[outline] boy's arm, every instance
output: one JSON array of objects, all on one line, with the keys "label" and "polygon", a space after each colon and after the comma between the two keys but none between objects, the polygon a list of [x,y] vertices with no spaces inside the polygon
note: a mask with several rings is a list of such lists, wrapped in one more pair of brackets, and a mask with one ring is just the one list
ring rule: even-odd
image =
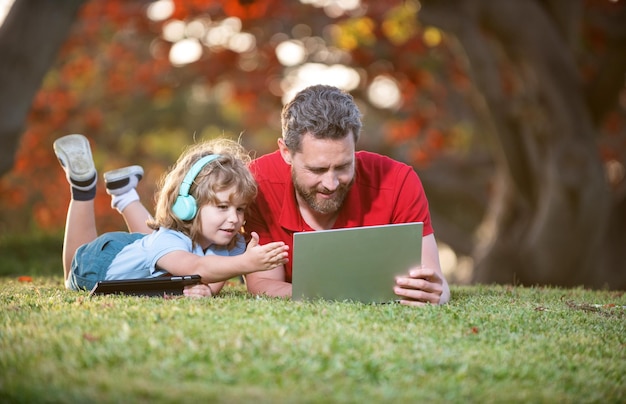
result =
[{"label": "boy's arm", "polygon": [[258,235],[249,242],[244,254],[232,256],[222,256],[216,255],[200,256],[187,251],[178,250],[167,253],[157,260],[157,266],[173,275],[180,276],[194,274],[201,275],[202,283],[207,284],[224,281],[240,275],[245,275],[257,271],[265,271],[283,265],[287,260],[287,247],[281,242],[270,243],[263,245],[258,245]]}]

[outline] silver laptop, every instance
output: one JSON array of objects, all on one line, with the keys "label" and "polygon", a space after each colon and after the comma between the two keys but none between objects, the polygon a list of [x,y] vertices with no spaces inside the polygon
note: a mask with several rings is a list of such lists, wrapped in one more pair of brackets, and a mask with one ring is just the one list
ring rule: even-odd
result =
[{"label": "silver laptop", "polygon": [[396,275],[406,274],[409,269],[420,264],[423,229],[423,222],[386,225],[294,233],[292,287],[292,300],[322,299],[340,301],[346,300],[367,303],[385,303],[397,300],[398,296],[393,293]]}]

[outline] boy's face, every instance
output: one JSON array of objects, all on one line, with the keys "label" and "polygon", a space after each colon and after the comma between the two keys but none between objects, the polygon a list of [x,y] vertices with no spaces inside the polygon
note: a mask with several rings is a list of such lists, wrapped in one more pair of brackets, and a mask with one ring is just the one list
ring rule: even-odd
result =
[{"label": "boy's face", "polygon": [[355,167],[355,147],[353,135],[349,132],[344,138],[336,140],[332,139],[317,139],[308,133],[303,136],[300,151],[293,153],[289,151],[280,139],[279,146],[282,155],[286,162],[291,165],[292,179],[296,191],[299,204],[305,203],[316,212],[323,214],[331,214],[337,212],[341,207],[346,196],[354,181]]},{"label": "boy's face", "polygon": [[244,215],[247,205],[241,202],[236,200],[233,196],[235,192],[235,186],[226,190],[220,191],[216,193],[217,203],[210,203],[201,207],[199,212],[201,223],[201,240],[198,241],[204,250],[213,244],[218,245],[228,245],[240,231],[245,219]]}]

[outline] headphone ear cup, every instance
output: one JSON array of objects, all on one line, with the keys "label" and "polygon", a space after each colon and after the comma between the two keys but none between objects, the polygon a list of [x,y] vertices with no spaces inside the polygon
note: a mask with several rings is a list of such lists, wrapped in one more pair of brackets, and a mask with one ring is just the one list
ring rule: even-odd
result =
[{"label": "headphone ear cup", "polygon": [[172,207],[172,213],[181,220],[186,221],[193,219],[196,215],[197,211],[197,205],[196,201],[194,197],[190,195],[179,195],[176,200]]}]

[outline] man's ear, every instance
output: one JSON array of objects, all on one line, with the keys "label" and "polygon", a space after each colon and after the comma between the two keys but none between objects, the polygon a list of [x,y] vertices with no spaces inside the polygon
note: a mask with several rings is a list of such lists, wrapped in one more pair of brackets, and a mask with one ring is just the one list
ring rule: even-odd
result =
[{"label": "man's ear", "polygon": [[283,159],[288,165],[292,165],[292,158],[291,153],[286,144],[285,143],[283,138],[279,138],[277,142],[280,153]]}]

